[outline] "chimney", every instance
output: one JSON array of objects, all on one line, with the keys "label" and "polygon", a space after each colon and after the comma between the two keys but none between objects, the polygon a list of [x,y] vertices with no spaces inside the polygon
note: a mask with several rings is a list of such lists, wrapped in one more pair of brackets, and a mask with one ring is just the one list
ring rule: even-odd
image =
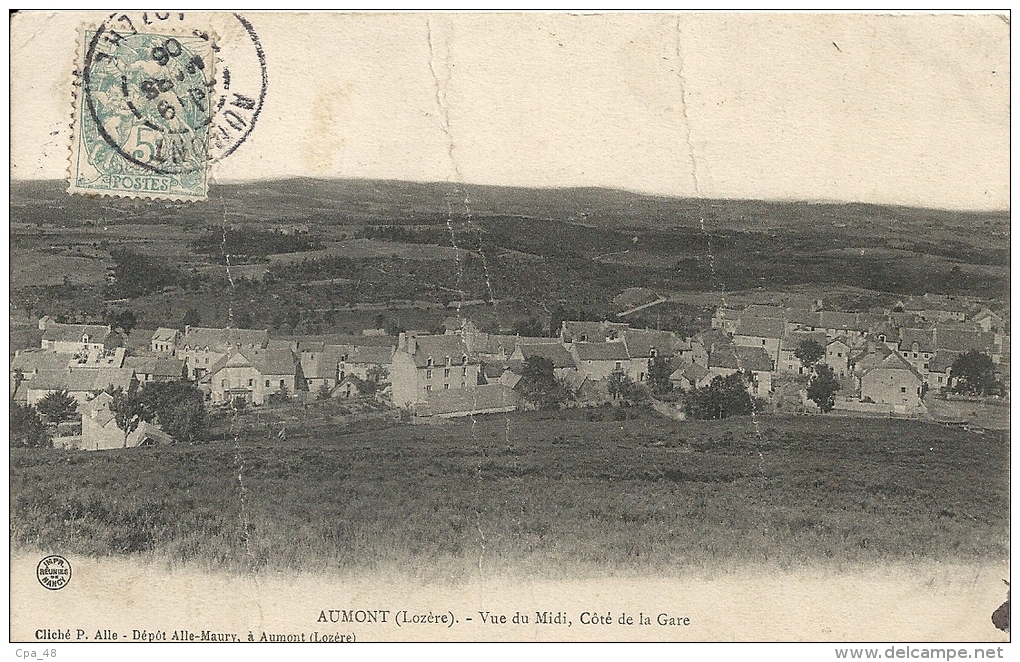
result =
[{"label": "chimney", "polygon": [[416,340],[414,336],[408,333],[407,340],[407,353],[413,355],[416,350]]},{"label": "chimney", "polygon": [[185,335],[187,335],[190,333],[191,325],[185,325],[184,330]]},{"label": "chimney", "polygon": [[405,332],[400,332],[398,335],[398,347],[397,345],[398,350],[405,350],[407,343],[407,337]]}]

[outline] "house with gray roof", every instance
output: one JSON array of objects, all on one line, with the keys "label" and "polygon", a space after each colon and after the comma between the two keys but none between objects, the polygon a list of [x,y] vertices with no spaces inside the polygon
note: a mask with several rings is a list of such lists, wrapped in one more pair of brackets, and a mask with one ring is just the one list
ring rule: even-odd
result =
[{"label": "house with gray roof", "polygon": [[390,375],[393,401],[396,406],[413,408],[424,402],[430,393],[437,391],[473,390],[478,386],[481,364],[479,360],[470,356],[464,339],[459,335],[417,335],[410,332],[399,335],[397,349],[392,356]]},{"label": "house with gray roof", "polygon": [[177,346],[182,334],[178,329],[165,327],[158,327],[152,334],[150,338],[149,345],[150,351],[172,355],[176,352]]},{"label": "house with gray roof", "polygon": [[50,323],[44,331],[41,340],[41,348],[61,353],[86,354],[111,350],[122,345],[122,337],[108,325],[69,324],[55,323]]},{"label": "house with gray roof", "polygon": [[25,401],[33,406],[50,393],[66,390],[80,405],[88,401],[96,392],[120,388],[126,392],[131,392],[138,386],[133,370],[129,368],[88,368],[66,367],[62,369],[40,371],[32,380],[24,382],[20,387],[25,389]]},{"label": "house with gray roof", "polygon": [[776,371],[786,374],[808,374],[809,370],[795,354],[802,343],[812,340],[824,349],[828,343],[825,332],[821,330],[809,331],[787,331],[781,340]]},{"label": "house with gray roof", "polygon": [[173,381],[183,379],[184,369],[184,362],[180,359],[160,353],[125,357],[122,365],[133,370],[139,383]]},{"label": "house with gray roof", "polygon": [[583,321],[568,321],[564,320],[561,324],[560,339],[565,345],[577,342],[599,343],[619,340],[624,332],[629,328],[629,324],[604,321],[599,322]]},{"label": "house with gray roof", "polygon": [[706,368],[692,361],[684,360],[679,362],[670,376],[670,380],[674,387],[682,391],[688,391],[697,388],[703,388],[716,376]]},{"label": "house with gray roof", "polygon": [[743,317],[738,325],[733,335],[733,344],[739,346],[761,348],[774,365],[779,363],[779,352],[781,345],[781,340],[787,328],[783,319],[759,317]]},{"label": "house with gray roof", "polygon": [[341,357],[339,364],[339,374],[341,379],[351,375],[365,381],[381,383],[388,381],[396,348],[388,345],[367,345],[365,346],[354,346],[348,353]]},{"label": "house with gray roof", "polygon": [[924,381],[923,376],[897,352],[890,352],[885,358],[874,362],[862,369],[860,376],[861,401],[883,405],[887,405],[894,413],[914,413],[921,408],[921,387]]},{"label": "house with gray roof", "polygon": [[271,395],[278,394],[289,396],[295,392],[300,365],[290,349],[257,349],[243,348],[230,350],[219,359],[199,382],[199,387],[209,393],[212,404],[226,404],[240,399],[250,405],[263,405]]},{"label": "house with gray roof", "polygon": [[563,378],[568,373],[577,372],[577,367],[573,356],[563,345],[556,343],[526,344],[522,343],[518,345],[510,359],[511,364],[523,364],[528,358],[539,357],[547,359],[552,363],[554,375]]},{"label": "house with gray roof", "polygon": [[754,397],[765,397],[772,391],[772,377],[775,369],[773,361],[762,347],[735,345],[728,347],[720,347],[710,355],[707,370],[714,376],[725,377],[739,371],[749,375],[748,392]]},{"label": "house with gray roof", "polygon": [[212,368],[232,350],[260,350],[266,348],[269,340],[267,330],[195,327],[185,326],[185,332],[177,342],[175,355],[184,361],[188,371],[188,378],[198,380],[210,372]]},{"label": "house with gray roof", "polygon": [[950,320],[965,321],[969,307],[966,303],[949,296],[932,294],[926,294],[921,297],[912,297],[897,303],[896,307],[905,312],[914,314],[924,319],[935,322],[942,322]]},{"label": "house with gray roof", "polygon": [[589,342],[575,341],[570,344],[569,351],[579,372],[595,382],[608,378],[614,373],[628,373],[630,358],[625,342],[621,339],[610,342]]}]

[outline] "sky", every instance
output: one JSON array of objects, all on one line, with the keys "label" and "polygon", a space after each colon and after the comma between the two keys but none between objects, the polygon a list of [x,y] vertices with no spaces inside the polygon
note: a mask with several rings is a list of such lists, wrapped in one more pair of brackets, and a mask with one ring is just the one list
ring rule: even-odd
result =
[{"label": "sky", "polygon": [[[1009,208],[1009,24],[996,15],[760,14],[562,14],[373,13],[369,14],[245,13],[264,47],[269,81],[264,108],[248,140],[235,153],[212,166],[212,179],[223,182],[294,176],[374,178],[526,186],[603,186],[671,196],[871,202],[957,209],[1004,210]],[[11,177],[66,179],[78,31],[105,18],[102,13],[44,12],[17,15],[11,23]],[[227,39],[244,37],[229,29],[230,16],[209,17]]]}]

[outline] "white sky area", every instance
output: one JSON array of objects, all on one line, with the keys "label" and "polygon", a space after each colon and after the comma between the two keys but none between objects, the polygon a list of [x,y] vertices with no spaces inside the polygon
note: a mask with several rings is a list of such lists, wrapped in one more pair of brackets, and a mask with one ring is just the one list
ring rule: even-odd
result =
[{"label": "white sky area", "polygon": [[[743,14],[272,14],[246,13],[265,48],[270,83],[263,112],[247,143],[213,168],[216,181],[233,181],[294,176],[437,180],[517,186],[603,186],[664,195],[872,202],[963,209],[1009,209],[1009,24],[995,15]],[[19,14],[11,21],[11,177],[66,179],[70,139],[71,84],[79,26],[98,23],[105,15],[64,12]]]}]

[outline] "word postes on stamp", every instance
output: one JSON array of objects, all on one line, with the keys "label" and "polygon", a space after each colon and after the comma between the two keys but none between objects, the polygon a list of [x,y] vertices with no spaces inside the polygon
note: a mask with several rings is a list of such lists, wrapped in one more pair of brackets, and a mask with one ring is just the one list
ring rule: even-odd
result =
[{"label": "word postes on stamp", "polygon": [[[268,80],[265,52],[251,23],[239,14],[224,12],[154,12],[134,11],[112,13],[99,27],[84,30],[78,53],[78,84],[69,175],[71,193],[199,201],[205,198],[211,166],[233,154],[251,136],[266,97]],[[204,102],[200,89],[206,85]]]},{"label": "word postes on stamp", "polygon": [[81,88],[77,99],[70,183],[70,192],[186,200],[206,199],[209,158],[208,140],[213,116],[215,45],[210,34],[196,30],[191,34],[162,30],[128,32],[105,25],[85,32]]}]

